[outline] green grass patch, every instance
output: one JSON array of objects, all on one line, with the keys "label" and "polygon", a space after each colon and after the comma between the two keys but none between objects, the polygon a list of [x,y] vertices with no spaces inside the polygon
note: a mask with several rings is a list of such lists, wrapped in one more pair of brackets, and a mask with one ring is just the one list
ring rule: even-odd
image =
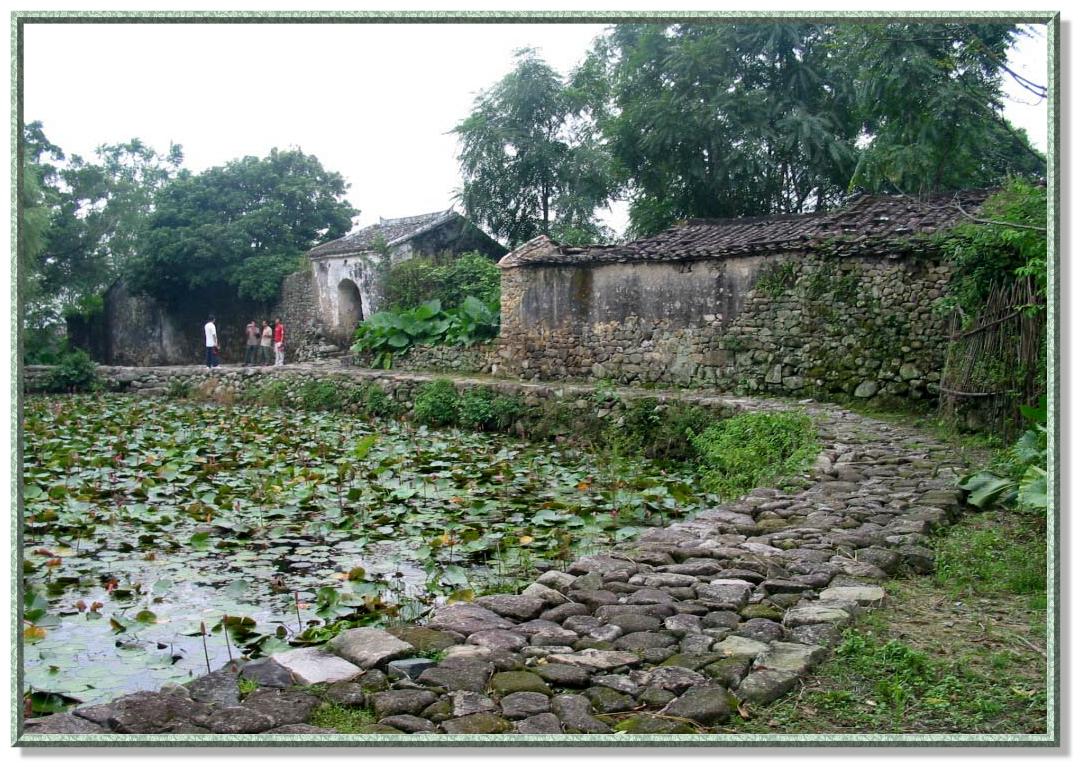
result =
[{"label": "green grass patch", "polygon": [[340,733],[365,733],[377,720],[375,714],[369,709],[347,707],[332,703],[326,702],[318,706],[309,719],[309,723],[316,726],[334,729]]},{"label": "green grass patch", "polygon": [[803,687],[767,707],[751,709],[750,720],[736,720],[722,731],[758,733],[1038,733],[1046,731],[1045,595],[1043,581],[1046,563],[1042,522],[1030,521],[1014,512],[974,514],[934,540],[938,567],[934,575],[887,583],[888,607],[869,612],[846,635],[831,657],[803,682]]},{"label": "green grass patch", "polygon": [[810,417],[801,412],[752,412],[741,414],[713,425],[699,434],[692,436],[691,441],[700,458],[702,483],[725,498],[735,498],[754,488],[771,484],[806,470],[816,455],[818,448],[816,434]]}]

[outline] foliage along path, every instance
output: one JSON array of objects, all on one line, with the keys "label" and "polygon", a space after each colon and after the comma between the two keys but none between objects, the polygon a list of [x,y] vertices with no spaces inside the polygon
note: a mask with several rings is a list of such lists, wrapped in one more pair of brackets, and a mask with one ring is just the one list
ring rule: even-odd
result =
[{"label": "foliage along path", "polygon": [[[801,491],[759,490],[686,520],[646,530],[634,541],[573,562],[566,571],[549,571],[519,594],[493,595],[440,607],[420,625],[345,630],[325,649],[297,649],[225,668],[183,687],[175,686],[28,722],[27,737],[37,733],[323,733],[307,722],[327,723],[326,710],[343,710],[355,716],[353,731],[364,733],[604,733],[740,732],[744,707],[767,703],[784,694],[830,652],[841,632],[864,607],[882,602],[881,580],[891,575],[931,571],[934,557],[926,542],[931,528],[953,520],[959,509],[955,463],[947,446],[911,431],[827,405],[805,405],[817,422],[823,449]],[[794,408],[793,403],[718,398],[749,409]],[[326,684],[322,698],[289,684]]]}]

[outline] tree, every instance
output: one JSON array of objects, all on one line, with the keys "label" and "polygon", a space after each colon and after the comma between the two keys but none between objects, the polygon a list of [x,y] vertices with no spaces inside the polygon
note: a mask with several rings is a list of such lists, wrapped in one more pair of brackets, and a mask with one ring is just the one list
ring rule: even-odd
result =
[{"label": "tree", "polygon": [[192,290],[221,285],[232,286],[241,298],[271,302],[278,294],[283,277],[298,269],[300,256],[319,242],[340,237],[348,231],[356,211],[343,199],[347,186],[341,174],[325,170],[317,158],[296,149],[285,151],[274,149],[263,159],[250,156],[195,174],[183,172],[159,190],[139,254],[126,273],[134,289],[168,300]]},{"label": "tree", "polygon": [[1002,73],[1007,70],[1007,52],[1020,29],[1002,24],[901,24],[841,27],[837,35],[845,55],[841,60],[859,84],[856,109],[862,117],[862,134],[870,140],[861,155],[852,182],[867,189],[925,194],[929,192],[991,186],[1009,174],[1043,175],[1046,161],[1031,145],[1023,131],[1009,125],[1002,116]]},{"label": "tree", "polygon": [[99,146],[92,161],[77,155],[67,156],[46,138],[40,121],[24,127],[25,155],[30,171],[26,178],[36,180],[40,193],[40,207],[47,211],[48,229],[27,270],[36,283],[37,297],[55,317],[99,305],[100,295],[134,257],[152,208],[154,193],[176,174],[182,160],[181,146],[174,144],[164,156],[135,138],[126,143]]},{"label": "tree", "polygon": [[818,210],[837,204],[852,189],[923,194],[931,191],[992,185],[1009,173],[1037,173],[1043,162],[1021,134],[1002,119],[999,73],[1017,29],[1007,25],[892,24],[839,25],[742,23],[714,25],[619,25],[598,40],[583,67],[608,86],[607,108],[594,111],[600,131],[622,172],[634,235],[655,232],[682,218],[733,217]]},{"label": "tree", "polygon": [[507,241],[511,247],[544,233],[565,240],[588,241],[601,237],[604,231],[594,213],[608,198],[613,187],[608,157],[600,145],[594,126],[583,118],[576,91],[563,84],[560,76],[531,49],[518,50],[515,69],[476,99],[472,113],[454,129],[461,143],[459,158],[464,181],[460,196],[469,218],[486,225],[497,238]]}]

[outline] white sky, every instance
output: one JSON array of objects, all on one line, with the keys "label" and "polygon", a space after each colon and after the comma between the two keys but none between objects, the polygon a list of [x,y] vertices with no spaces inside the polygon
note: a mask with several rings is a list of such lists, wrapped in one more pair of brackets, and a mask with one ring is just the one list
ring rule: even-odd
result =
[{"label": "white sky", "polygon": [[[592,40],[606,28],[596,24],[38,24],[25,26],[24,120],[42,120],[47,136],[65,151],[89,157],[96,146],[138,137],[163,152],[171,140],[183,145],[186,167],[198,171],[244,155],[265,156],[271,148],[297,147],[318,157],[326,168],[342,173],[350,184],[347,198],[360,212],[357,223],[444,209],[453,203],[453,191],[460,186],[456,137],[448,132],[470,112],[475,95],[509,72],[517,48],[533,46],[563,75],[581,61]],[[1009,119],[1025,128],[1041,150],[1046,146],[1046,106],[1015,85],[1006,104]],[[1046,34],[1041,27],[1035,39],[1023,40],[1012,64],[1030,79],[1046,82]],[[619,233],[627,223],[624,204],[603,216]]]}]

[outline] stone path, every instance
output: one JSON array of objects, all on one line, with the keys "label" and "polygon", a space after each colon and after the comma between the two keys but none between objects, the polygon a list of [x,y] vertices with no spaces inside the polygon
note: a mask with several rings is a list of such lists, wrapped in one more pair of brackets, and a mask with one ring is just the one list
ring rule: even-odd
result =
[{"label": "stone path", "polygon": [[[866,608],[883,602],[882,580],[890,576],[931,572],[935,562],[927,537],[933,527],[951,522],[960,511],[953,457],[946,446],[911,431],[830,406],[801,404],[817,420],[823,449],[802,491],[762,489],[685,521],[647,530],[624,550],[580,558],[564,571],[547,571],[519,594],[493,595],[436,609],[423,626],[347,630],[325,647],[297,649],[253,662],[239,662],[188,684],[127,696],[104,705],[81,706],[71,713],[26,721],[25,733],[164,733],[187,734],[331,732],[307,723],[322,700],[369,710],[373,718],[363,733],[488,733],[541,734],[680,733],[720,731],[742,704],[765,705],[785,694],[830,653],[845,627]],[[744,408],[775,409],[797,405],[766,400],[711,397]],[[242,696],[238,678],[257,688]],[[313,695],[313,684],[327,688],[322,697]]]}]

